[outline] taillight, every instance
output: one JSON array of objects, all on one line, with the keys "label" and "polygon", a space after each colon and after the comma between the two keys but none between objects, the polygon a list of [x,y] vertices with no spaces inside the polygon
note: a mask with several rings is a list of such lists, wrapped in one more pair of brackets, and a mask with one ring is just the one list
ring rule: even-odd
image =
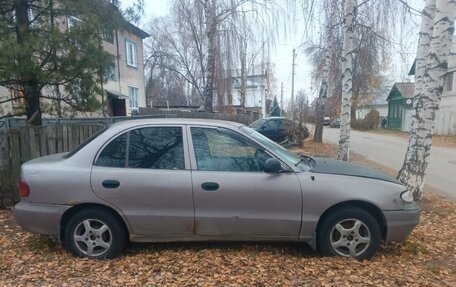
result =
[{"label": "taillight", "polygon": [[21,197],[28,197],[30,193],[30,189],[28,184],[22,179],[21,180],[19,186],[19,193]]}]

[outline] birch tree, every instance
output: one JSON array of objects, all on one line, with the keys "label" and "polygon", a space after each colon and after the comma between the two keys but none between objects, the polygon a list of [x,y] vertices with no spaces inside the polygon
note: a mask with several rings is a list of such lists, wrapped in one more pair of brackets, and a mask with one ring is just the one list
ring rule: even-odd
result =
[{"label": "birch tree", "polygon": [[331,1],[329,17],[325,31],[326,37],[326,46],[324,59],[323,66],[323,71],[322,75],[321,84],[317,101],[314,138],[313,141],[322,143],[323,133],[323,121],[325,109],[325,100],[327,96],[329,82],[329,78],[331,63],[332,52],[333,42],[333,31],[335,23],[336,8],[337,6],[335,1]]},{"label": "birch tree", "polygon": [[[429,24],[432,13],[423,13],[422,20],[426,22],[422,24],[420,39],[419,46],[426,45],[427,34],[432,30],[432,35],[430,43],[430,49],[427,58],[424,75],[421,79],[422,83],[419,85],[420,93],[415,95],[414,103],[415,113],[412,122],[412,129],[406,154],[403,165],[398,175],[398,179],[407,185],[409,192],[412,193],[415,200],[420,200],[422,195],[425,180],[425,176],[431,150],[435,116],[436,112],[439,108],[440,101],[444,82],[443,78],[447,70],[449,57],[454,31],[454,24],[456,13],[456,0],[437,0],[435,6],[435,14],[433,24],[433,29],[431,29]],[[418,47],[421,59],[426,52],[425,47]],[[426,7],[432,11],[432,2],[427,0]]]},{"label": "birch tree", "polygon": [[338,159],[341,160],[348,161],[349,157],[350,135],[351,110],[352,90],[352,78],[353,36],[355,0],[345,0],[346,8],[346,12],[344,18],[344,38],[341,62],[342,60],[342,90],[341,113],[341,121],[340,136],[338,154]]}]

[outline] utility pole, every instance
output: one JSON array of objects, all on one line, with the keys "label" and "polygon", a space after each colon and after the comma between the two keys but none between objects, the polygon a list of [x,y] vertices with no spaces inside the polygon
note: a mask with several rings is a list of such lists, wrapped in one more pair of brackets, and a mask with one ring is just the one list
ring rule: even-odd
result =
[{"label": "utility pole", "polygon": [[[291,95],[291,106],[293,109],[294,105],[294,86],[295,68],[295,57],[296,59],[295,49],[293,49],[292,70],[292,78]],[[294,112],[292,112],[292,119],[294,119]]]},{"label": "utility pole", "polygon": [[281,91],[280,106],[280,116],[283,117],[283,82],[281,82]]}]

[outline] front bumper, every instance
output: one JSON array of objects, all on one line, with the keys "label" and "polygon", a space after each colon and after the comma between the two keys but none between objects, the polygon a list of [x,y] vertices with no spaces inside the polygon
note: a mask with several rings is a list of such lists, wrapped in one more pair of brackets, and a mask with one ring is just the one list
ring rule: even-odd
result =
[{"label": "front bumper", "polygon": [[384,211],[387,227],[386,242],[396,242],[405,241],[417,224],[419,223],[420,211],[419,207],[414,203],[404,209],[392,211]]},{"label": "front bumper", "polygon": [[14,206],[14,217],[23,230],[36,233],[58,236],[60,227],[60,221],[64,212],[70,208],[70,206],[52,204],[32,203],[24,199]]}]

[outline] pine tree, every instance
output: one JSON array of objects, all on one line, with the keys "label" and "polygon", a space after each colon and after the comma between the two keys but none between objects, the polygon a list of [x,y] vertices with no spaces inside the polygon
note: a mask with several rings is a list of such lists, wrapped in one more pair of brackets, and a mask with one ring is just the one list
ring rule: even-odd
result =
[{"label": "pine tree", "polygon": [[271,114],[269,115],[274,116],[280,116],[281,114],[281,109],[278,103],[277,97],[275,95],[272,106],[271,107]]},{"label": "pine tree", "polygon": [[[43,104],[41,99],[45,98],[52,101],[63,102],[76,111],[93,111],[101,108],[99,97],[104,76],[114,61],[113,56],[104,50],[102,46],[102,36],[125,24],[121,11],[107,0],[8,0],[0,2],[0,85],[12,89],[19,90],[17,94],[25,100],[25,110],[22,114],[26,114],[29,125],[41,125],[42,120]],[[63,98],[60,94],[60,89],[65,91]],[[57,92],[49,93],[50,89]]]}]

